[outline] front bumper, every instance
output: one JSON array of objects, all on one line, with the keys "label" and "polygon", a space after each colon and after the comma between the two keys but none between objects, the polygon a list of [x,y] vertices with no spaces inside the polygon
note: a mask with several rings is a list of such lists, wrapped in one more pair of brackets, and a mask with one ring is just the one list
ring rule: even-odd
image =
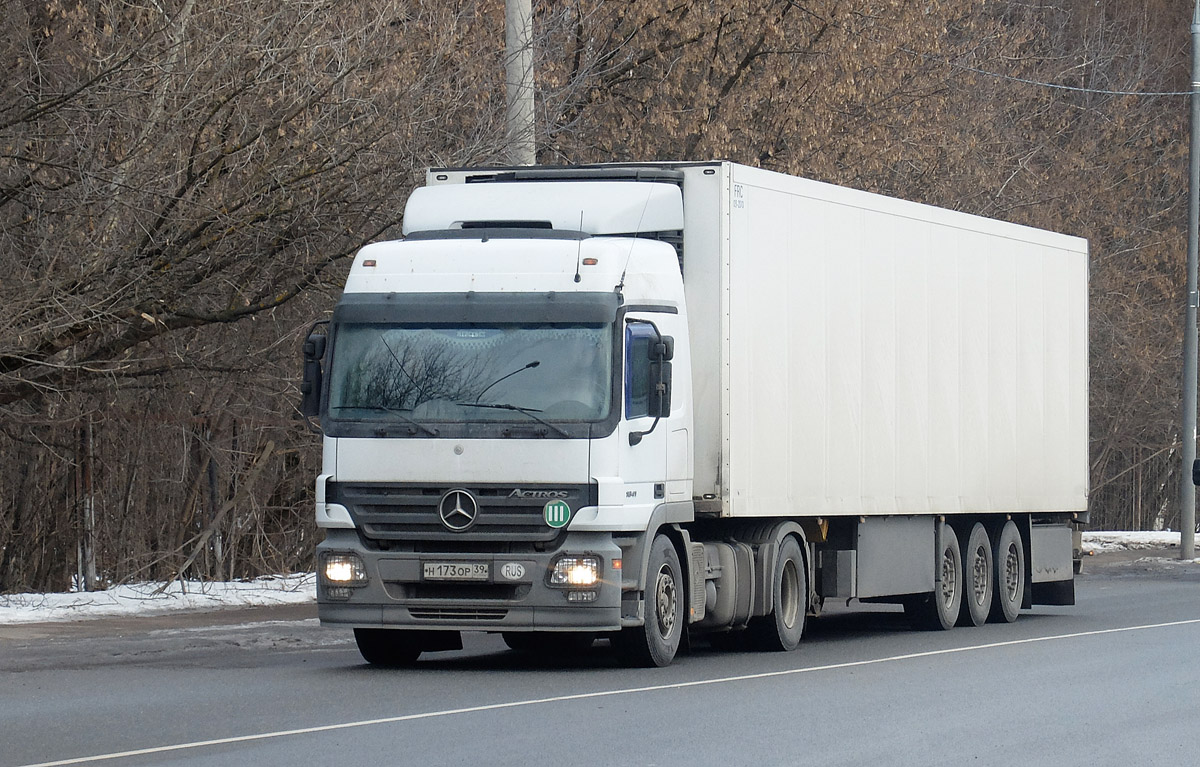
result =
[{"label": "front bumper", "polygon": [[[478,630],[487,631],[560,630],[617,631],[621,626],[621,571],[614,569],[613,562],[622,558],[621,550],[607,533],[568,533],[561,547],[553,551],[522,550],[516,553],[377,551],[364,547],[355,531],[330,529],[317,551],[319,563],[323,552],[352,552],[361,557],[367,569],[367,585],[350,589],[349,598],[334,598],[322,577],[318,576],[318,614],[322,624],[358,627],[382,627],[437,630]],[[565,554],[598,556],[601,562],[600,583],[586,589],[568,589],[548,586],[547,575],[556,559]],[[427,580],[422,576],[425,562],[488,563],[488,581],[472,582]],[[595,591],[595,600],[587,602],[568,602],[570,591]]]}]

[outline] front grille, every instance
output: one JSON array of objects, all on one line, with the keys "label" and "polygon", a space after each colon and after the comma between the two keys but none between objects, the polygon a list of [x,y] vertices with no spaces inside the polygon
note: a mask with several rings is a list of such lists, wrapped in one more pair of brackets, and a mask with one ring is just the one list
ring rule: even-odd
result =
[{"label": "front grille", "polygon": [[497,621],[504,620],[508,613],[508,609],[498,608],[444,607],[409,607],[409,613],[414,619],[429,620]]},{"label": "front grille", "polygon": [[[327,487],[327,501],[345,506],[363,536],[372,541],[391,541],[520,542],[547,543],[555,540],[566,528],[553,528],[546,524],[543,511],[549,499],[522,497],[513,486],[475,485],[457,488],[467,490],[476,500],[479,511],[475,523],[466,531],[458,532],[447,529],[438,514],[438,504],[450,487],[331,483]],[[584,506],[595,504],[596,487],[585,485],[561,485],[550,489],[565,493],[565,497],[555,498],[566,502],[573,515]],[[543,488],[526,486],[519,489],[525,493],[535,493]]]}]

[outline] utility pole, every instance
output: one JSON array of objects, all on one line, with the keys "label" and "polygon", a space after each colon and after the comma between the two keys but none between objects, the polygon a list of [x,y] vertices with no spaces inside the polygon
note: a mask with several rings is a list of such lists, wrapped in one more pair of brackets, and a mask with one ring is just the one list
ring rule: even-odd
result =
[{"label": "utility pole", "polygon": [[537,162],[534,135],[534,97],[531,0],[506,0],[506,20],[505,27],[506,57],[505,61],[506,83],[508,159],[514,165],[533,165]]},{"label": "utility pole", "polygon": [[1181,437],[1182,442],[1180,495],[1181,509],[1181,560],[1195,559],[1195,486],[1192,480],[1191,471],[1196,455],[1197,421],[1197,306],[1200,301],[1197,291],[1198,229],[1200,225],[1200,0],[1196,0],[1191,28],[1192,44],[1191,110],[1189,168],[1188,240],[1187,267],[1187,301],[1183,353],[1183,391]]},{"label": "utility pole", "polygon": [[94,456],[94,428],[90,412],[85,418],[80,430],[79,461],[79,480],[82,520],[82,534],[79,547],[79,588],[83,591],[89,592],[97,590],[98,580],[96,561],[96,523],[95,494],[93,482]]}]

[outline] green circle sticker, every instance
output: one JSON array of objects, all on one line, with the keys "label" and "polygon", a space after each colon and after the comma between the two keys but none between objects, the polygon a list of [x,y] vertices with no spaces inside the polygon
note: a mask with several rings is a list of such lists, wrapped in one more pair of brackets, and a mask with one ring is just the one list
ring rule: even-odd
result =
[{"label": "green circle sticker", "polygon": [[569,505],[565,502],[561,500],[554,500],[545,504],[544,509],[544,518],[547,525],[556,529],[566,526],[570,519],[571,511]]}]

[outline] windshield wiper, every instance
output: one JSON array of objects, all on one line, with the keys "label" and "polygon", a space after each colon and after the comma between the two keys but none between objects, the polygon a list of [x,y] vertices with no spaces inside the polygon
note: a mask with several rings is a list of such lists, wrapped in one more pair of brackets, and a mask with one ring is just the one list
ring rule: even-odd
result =
[{"label": "windshield wiper", "polygon": [[542,411],[536,409],[521,407],[506,403],[493,403],[459,402],[458,406],[507,410],[521,413],[533,419],[543,425],[554,431],[564,438],[569,438],[569,433],[557,426],[543,419],[535,414]]},{"label": "windshield wiper", "polygon": [[536,360],[530,362],[522,367],[499,377],[482,389],[473,402],[478,403],[484,393],[499,383],[525,370],[535,368],[540,365],[540,361]]},{"label": "windshield wiper", "polygon": [[358,409],[385,412],[399,416],[402,420],[432,436],[438,436],[438,430],[427,426],[417,421],[406,414],[409,410],[379,405],[343,405],[341,406],[335,406],[331,409]]}]

